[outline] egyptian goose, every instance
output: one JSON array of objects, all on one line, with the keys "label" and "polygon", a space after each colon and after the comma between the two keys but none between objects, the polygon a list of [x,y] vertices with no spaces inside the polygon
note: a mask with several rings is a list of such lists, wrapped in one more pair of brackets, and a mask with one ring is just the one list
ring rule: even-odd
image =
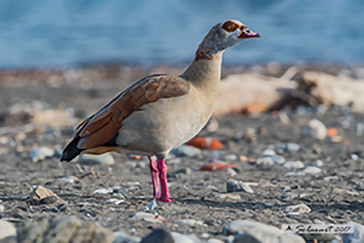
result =
[{"label": "egyptian goose", "polygon": [[170,150],[192,139],[204,126],[212,115],[215,101],[217,97],[220,79],[222,56],[224,50],[247,38],[260,37],[260,35],[251,31],[243,24],[236,20],[228,20],[213,26],[199,46],[192,63],[183,74],[177,77],[165,74],[156,74],[145,77],[124,90],[100,110],[83,121],[77,128],[73,140],[65,147],[60,161],[70,161],[79,154],[101,154],[106,152],[115,151],[121,153],[128,153],[149,156],[150,166],[154,193],[152,202],[156,200],[167,202],[172,202],[168,188],[166,176],[167,168],[164,161]]}]

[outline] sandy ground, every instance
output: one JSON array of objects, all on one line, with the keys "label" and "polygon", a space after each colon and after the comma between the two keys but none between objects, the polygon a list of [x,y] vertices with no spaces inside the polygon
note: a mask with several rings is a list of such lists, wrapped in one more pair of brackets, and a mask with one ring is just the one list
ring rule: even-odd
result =
[{"label": "sandy ground", "polygon": [[[238,219],[248,219],[280,227],[285,223],[311,223],[317,219],[327,223],[345,223],[349,220],[364,224],[362,210],[364,201],[363,146],[362,137],[357,135],[357,124],[363,120],[364,116],[360,114],[344,113],[337,108],[331,108],[323,116],[306,110],[306,114],[288,113],[290,124],[283,124],[281,120],[272,114],[265,114],[258,117],[249,117],[238,115],[218,118],[219,130],[208,135],[218,137],[225,147],[218,153],[221,160],[240,165],[241,169],[233,178],[226,171],[212,172],[202,172],[198,169],[212,158],[211,151],[203,151],[203,157],[198,159],[185,157],[167,161],[169,173],[187,167],[193,171],[190,175],[182,174],[169,179],[170,189],[174,202],[169,204],[159,203],[154,211],[168,220],[168,223],[159,224],[147,222],[128,217],[134,213],[142,210],[152,198],[152,189],[148,165],[148,161],[144,160],[146,167],[141,168],[125,155],[113,154],[116,162],[112,167],[112,172],[105,176],[88,176],[74,183],[56,180],[63,177],[81,175],[74,163],[60,163],[57,158],[50,158],[38,163],[32,163],[28,149],[34,146],[63,147],[72,136],[74,126],[66,125],[51,129],[57,135],[44,138],[44,131],[29,133],[22,141],[25,151],[16,151],[10,142],[0,143],[0,199],[5,208],[0,217],[10,219],[19,228],[30,222],[58,215],[76,215],[81,219],[95,222],[114,231],[122,230],[132,235],[144,236],[153,228],[161,227],[182,233],[194,233],[200,237],[202,233],[208,233],[211,237],[225,239],[224,235],[215,235],[228,222]],[[22,78],[12,75],[3,75],[0,84],[0,111],[5,111],[7,107],[20,102],[30,103],[35,100],[46,102],[50,108],[73,108],[76,117],[82,118],[99,108],[127,85],[136,75],[130,70],[125,82],[118,81],[118,77],[124,77],[125,73],[120,71],[101,82],[95,74],[92,79],[84,78],[76,73],[69,73],[71,81],[56,75],[44,75],[44,81],[40,81],[30,75]],[[323,161],[322,173],[297,176],[284,175],[288,172],[297,171],[302,169],[286,168],[281,164],[264,165],[243,161],[230,161],[225,159],[226,155],[248,156],[257,159],[263,157],[262,153],[268,145],[275,145],[290,142],[300,144],[300,151],[281,154],[288,161],[301,160],[306,166],[318,159]],[[328,127],[338,128],[338,134],[351,143],[333,142],[330,137],[321,141],[310,137],[302,137],[302,132],[309,119],[318,118]],[[30,205],[26,200],[35,185],[43,185],[61,197],[64,201],[49,205]],[[234,192],[233,195],[240,195],[241,199],[218,199],[217,195],[226,193],[226,182],[230,178],[259,184],[252,187],[254,193]],[[112,194],[92,194],[97,189],[114,187],[122,185],[133,197],[117,205],[106,203],[109,198],[123,199],[122,194],[116,192]],[[3,117],[0,128],[15,128],[13,135],[2,135],[12,140],[16,135],[16,130],[28,123],[19,119],[7,120]],[[255,141],[234,138],[236,134],[250,128],[265,130]],[[301,203],[306,205],[313,211],[297,215],[289,215],[284,211],[287,206],[296,205]],[[204,221],[205,225],[187,225],[174,223],[179,219],[192,219]],[[96,166],[92,169],[103,174],[108,171],[107,166]],[[350,127],[343,128],[342,121],[351,119]],[[352,159],[352,154],[356,154],[358,158]],[[85,205],[79,205],[83,202],[90,203]],[[145,72],[140,72],[140,76],[144,76]]]}]

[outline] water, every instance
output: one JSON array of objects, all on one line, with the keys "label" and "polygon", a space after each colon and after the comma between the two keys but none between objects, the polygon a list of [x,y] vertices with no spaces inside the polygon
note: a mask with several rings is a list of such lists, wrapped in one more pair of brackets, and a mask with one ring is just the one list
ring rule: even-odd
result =
[{"label": "water", "polygon": [[196,48],[209,29],[218,22],[231,18],[239,19],[254,31],[261,34],[263,38],[246,40],[241,44],[230,49],[225,54],[223,63],[236,65],[277,61],[284,63],[307,62],[319,62],[362,63],[364,59],[364,1],[360,0],[345,1],[341,0],[295,0],[244,0],[154,0],[119,0],[51,0],[1,0],[0,5],[0,68],[58,67],[71,66],[82,63],[123,62],[145,65],[167,64],[172,65],[189,63],[193,58]]}]

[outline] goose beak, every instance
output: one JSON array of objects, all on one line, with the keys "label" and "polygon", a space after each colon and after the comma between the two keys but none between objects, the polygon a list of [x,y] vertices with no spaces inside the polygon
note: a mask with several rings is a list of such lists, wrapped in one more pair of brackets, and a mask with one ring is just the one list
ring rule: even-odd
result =
[{"label": "goose beak", "polygon": [[254,32],[246,28],[245,28],[241,30],[242,32],[240,36],[238,37],[242,39],[253,38],[260,37],[260,34]]}]

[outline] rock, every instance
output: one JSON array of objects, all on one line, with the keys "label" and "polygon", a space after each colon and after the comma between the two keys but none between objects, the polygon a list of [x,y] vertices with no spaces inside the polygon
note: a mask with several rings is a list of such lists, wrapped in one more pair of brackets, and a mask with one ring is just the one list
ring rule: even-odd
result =
[{"label": "rock", "polygon": [[54,154],[55,153],[53,149],[46,147],[40,147],[42,148],[37,148],[33,149],[30,153],[30,156],[31,160],[35,163],[37,162],[42,161],[47,158],[51,158]]},{"label": "rock", "polygon": [[174,178],[178,176],[176,175],[182,174],[186,175],[190,175],[192,172],[192,170],[188,167],[186,167],[186,168],[178,170],[174,172],[169,173],[168,172],[167,177]]},{"label": "rock", "polygon": [[176,148],[171,150],[171,153],[178,157],[194,157],[199,158],[203,155],[202,154],[201,150],[192,146],[182,145]]},{"label": "rock", "polygon": [[303,134],[306,135],[316,138],[321,140],[325,138],[327,133],[327,129],[325,125],[320,121],[316,119],[312,119],[314,120],[310,120],[304,130]]},{"label": "rock", "polygon": [[123,202],[125,202],[125,200],[115,199],[117,198],[112,198],[108,200],[104,203],[109,203],[118,205],[122,203]]},{"label": "rock", "polygon": [[209,241],[208,239],[206,243],[224,243],[224,242],[218,239],[209,239]]},{"label": "rock", "polygon": [[17,234],[15,226],[11,223],[4,220],[0,219],[0,240],[1,240],[8,237],[15,236]]},{"label": "rock", "polygon": [[171,234],[174,240],[174,243],[196,243],[196,241],[187,236],[176,232],[172,232]]},{"label": "rock", "polygon": [[64,177],[56,180],[61,181],[68,182],[70,183],[74,183],[79,180],[77,177],[73,176],[68,176],[70,177]]},{"label": "rock", "polygon": [[223,234],[228,235],[235,235],[236,237],[233,242],[256,242],[256,243],[260,242],[279,243],[305,243],[302,237],[291,233],[282,231],[276,227],[257,222],[246,220],[235,220],[225,225],[223,229]]},{"label": "rock", "polygon": [[364,226],[358,223],[349,221],[347,224],[351,225],[354,227],[354,231],[353,233],[345,234],[341,234],[341,235],[343,242],[344,243],[360,243],[364,242]]},{"label": "rock", "polygon": [[101,188],[99,189],[98,189],[94,191],[93,190],[93,194],[109,194],[113,193],[113,189],[111,188]]},{"label": "rock", "polygon": [[275,156],[270,156],[270,157],[275,163],[279,164],[283,164],[285,162],[285,158],[283,156],[277,155],[273,155]]},{"label": "rock", "polygon": [[[181,242],[176,242],[172,236],[172,234],[167,231],[163,229],[156,229],[148,235],[142,239],[140,243],[179,243]],[[187,243],[189,241],[185,242]]]},{"label": "rock", "polygon": [[254,193],[254,192],[249,185],[245,184],[244,182],[231,179],[230,178],[227,182],[227,192],[245,191],[246,192],[250,193]]},{"label": "rock", "polygon": [[309,165],[313,166],[320,167],[324,165],[324,164],[321,160],[318,160],[314,161]]},{"label": "rock", "polygon": [[86,154],[82,154],[75,158],[72,162],[76,162],[81,165],[92,166],[99,165],[110,166],[115,164],[115,161],[113,157],[110,153],[103,153],[105,154],[98,155]]},{"label": "rock", "polygon": [[236,172],[234,169],[230,168],[228,168],[227,171],[228,175],[232,177],[238,174]]},{"label": "rock", "polygon": [[57,195],[50,190],[44,187],[39,185],[40,186],[35,187],[29,198],[29,202],[32,204],[47,204],[54,203],[61,200]]},{"label": "rock", "polygon": [[298,144],[294,143],[288,143],[286,144],[285,145],[285,150],[288,152],[297,152],[300,148],[300,146]]},{"label": "rock", "polygon": [[228,155],[226,155],[225,158],[227,160],[237,160],[238,158],[236,155],[232,154]]},{"label": "rock", "polygon": [[148,218],[153,218],[153,219],[155,218],[155,214],[144,212],[137,212],[131,215],[130,216],[130,217],[135,219],[140,220]]},{"label": "rock", "polygon": [[2,213],[6,210],[5,209],[4,205],[0,204],[0,213]]},{"label": "rock", "polygon": [[261,158],[257,159],[256,163],[258,164],[269,165],[274,165],[274,159],[273,161],[272,157],[263,157],[265,158]]},{"label": "rock", "polygon": [[113,238],[112,232],[100,226],[96,226],[96,225],[90,222],[83,222],[74,216],[70,216],[68,217],[58,217],[47,220],[43,220],[20,229],[18,232],[17,237],[18,242],[54,242],[67,243],[71,241],[75,243],[86,242],[100,242],[111,243]]},{"label": "rock", "polygon": [[291,161],[284,163],[284,165],[283,166],[287,168],[304,168],[305,165],[300,161]]},{"label": "rock", "polygon": [[320,168],[313,166],[310,166],[306,167],[303,171],[302,169],[301,173],[306,174],[316,174],[321,172],[322,170]]},{"label": "rock", "polygon": [[287,214],[292,215],[297,215],[305,213],[311,212],[311,209],[306,205],[302,203],[298,205],[289,206],[284,210]]},{"label": "rock", "polygon": [[276,155],[275,151],[270,149],[267,149],[263,151],[262,154],[264,156],[272,156]]},{"label": "rock", "polygon": [[142,240],[141,239],[140,237],[131,236],[121,231],[117,231],[119,232],[114,232],[113,234],[114,240],[113,238],[113,243],[138,243]]},{"label": "rock", "polygon": [[228,194],[220,194],[215,198],[218,199],[224,200],[226,199],[237,200],[241,200],[241,199],[240,195],[231,194],[227,193]]},{"label": "rock", "polygon": [[174,221],[176,224],[186,224],[191,226],[200,225],[204,225],[204,222],[203,221],[199,221],[192,219],[182,219]]}]

